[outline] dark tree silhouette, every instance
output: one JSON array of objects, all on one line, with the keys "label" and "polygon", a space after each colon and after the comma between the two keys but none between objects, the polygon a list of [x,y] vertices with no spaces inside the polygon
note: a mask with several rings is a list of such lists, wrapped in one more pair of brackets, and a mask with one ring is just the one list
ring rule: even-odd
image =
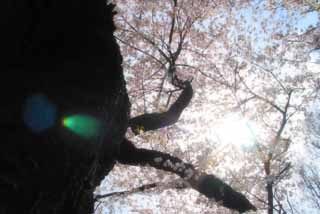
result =
[{"label": "dark tree silhouette", "polygon": [[[228,208],[236,210],[242,213],[249,210],[256,210],[256,208],[247,200],[245,196],[237,192],[224,182],[215,176],[206,174],[196,170],[192,164],[185,163],[180,159],[169,154],[152,150],[136,148],[131,140],[124,139],[120,147],[120,151],[117,157],[118,161],[123,164],[146,166],[147,165],[162,170],[174,173],[183,178],[186,183],[193,188],[203,194],[210,199],[213,199]],[[146,131],[162,128],[173,124],[178,121],[181,114],[191,101],[193,90],[190,82],[185,82],[185,87],[177,100],[171,106],[168,111],[161,113],[155,113],[140,115],[129,120],[129,125],[136,135],[139,134],[139,129]]]},{"label": "dark tree silhouette", "polygon": [[[122,59],[119,48],[114,38],[113,5],[106,5],[105,0],[46,0],[42,1],[14,0],[5,0],[3,4],[3,22],[1,46],[2,60],[1,66],[0,89],[2,101],[0,112],[1,117],[0,126],[2,137],[0,145],[0,213],[72,213],[83,214],[92,213],[94,201],[93,191],[112,168],[116,160],[122,163],[134,165],[150,165],[156,168],[176,173],[183,178],[194,188],[208,197],[221,201],[223,205],[241,212],[254,208],[245,197],[214,176],[202,174],[196,171],[192,165],[168,154],[150,150],[138,149],[128,140],[123,137],[129,125],[134,131],[141,125],[145,131],[157,129],[175,123],[189,103],[193,93],[191,84],[174,79],[174,85],[184,88],[182,94],[166,113],[143,115],[129,120],[129,103],[121,67]],[[102,128],[93,135],[82,136],[67,129],[65,118],[75,115],[85,115],[85,119],[90,117]],[[85,126],[77,125],[83,130]]]},{"label": "dark tree silhouette", "polygon": [[138,135],[140,131],[141,130],[145,131],[154,130],[168,126],[173,124],[178,121],[179,118],[184,109],[188,106],[190,102],[193,95],[193,90],[190,82],[186,81],[184,84],[184,88],[183,91],[177,100],[171,106],[168,110],[168,111],[161,113],[156,113],[144,114],[130,119],[129,121],[129,125],[135,135]]},{"label": "dark tree silhouette", "polygon": [[[116,153],[127,129],[129,106],[121,65],[122,59],[119,48],[114,38],[113,5],[106,5],[105,0],[45,0],[41,1],[17,0],[5,0],[2,4],[2,24],[0,92],[2,100],[0,110],[1,119],[0,124],[2,138],[0,145],[0,213],[8,214],[21,213],[68,213],[87,214],[93,212],[93,190],[113,167]],[[82,138],[62,126],[62,117],[73,114],[81,114],[90,115],[98,119],[106,131],[92,138]]]}]

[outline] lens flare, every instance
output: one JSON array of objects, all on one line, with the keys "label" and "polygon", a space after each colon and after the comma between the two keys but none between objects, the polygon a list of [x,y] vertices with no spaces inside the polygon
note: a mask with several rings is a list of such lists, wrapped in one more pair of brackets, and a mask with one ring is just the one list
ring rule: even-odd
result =
[{"label": "lens flare", "polygon": [[102,124],[99,120],[92,116],[88,115],[80,114],[75,114],[77,115],[73,115],[63,118],[62,122],[63,126],[67,128],[76,134],[82,137],[87,138],[91,138],[100,136],[102,129]]},{"label": "lens flare", "polygon": [[54,104],[50,101],[48,97],[43,94],[34,94],[26,99],[26,103],[24,107],[23,118],[24,124],[34,132],[39,133],[53,126],[56,120],[56,108]]}]

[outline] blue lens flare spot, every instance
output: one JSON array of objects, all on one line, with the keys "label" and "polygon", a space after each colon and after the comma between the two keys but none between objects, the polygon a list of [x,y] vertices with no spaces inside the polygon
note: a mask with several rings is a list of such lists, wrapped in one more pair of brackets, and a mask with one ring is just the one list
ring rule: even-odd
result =
[{"label": "blue lens flare spot", "polygon": [[53,126],[56,120],[56,115],[57,113],[55,105],[44,95],[42,94],[36,94],[27,98],[23,114],[23,119],[28,128],[35,132],[41,132]]},{"label": "blue lens flare spot", "polygon": [[102,129],[102,124],[99,120],[92,116],[83,114],[76,114],[74,115],[68,116],[64,118],[63,118],[62,122],[63,126],[67,128],[78,135],[85,138],[89,138],[96,137],[100,136]]}]

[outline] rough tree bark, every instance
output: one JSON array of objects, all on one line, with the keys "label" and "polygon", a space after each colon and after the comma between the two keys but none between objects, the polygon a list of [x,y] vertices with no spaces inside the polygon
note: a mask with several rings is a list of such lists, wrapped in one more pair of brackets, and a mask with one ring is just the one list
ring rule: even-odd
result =
[{"label": "rough tree bark", "polygon": [[[16,0],[6,0],[1,3],[2,26],[0,91],[1,99],[0,113],[1,117],[0,124],[1,135],[0,152],[0,213],[8,214],[19,213],[68,213],[87,214],[93,212],[93,191],[113,166],[116,153],[127,128],[129,109],[129,104],[122,72],[120,50],[113,36],[115,28],[112,18],[113,5],[107,6],[105,0],[46,0],[42,1]],[[106,131],[93,138],[85,139],[67,130],[61,123],[63,116],[73,114],[84,114],[96,117],[104,126]]]}]

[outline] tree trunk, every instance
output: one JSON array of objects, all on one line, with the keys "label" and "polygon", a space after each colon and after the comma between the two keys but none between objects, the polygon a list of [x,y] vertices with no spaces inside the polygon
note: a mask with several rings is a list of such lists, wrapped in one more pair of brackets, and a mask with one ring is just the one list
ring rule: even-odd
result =
[{"label": "tree trunk", "polygon": [[[87,214],[93,212],[93,192],[96,187],[113,166],[115,155],[124,136],[128,124],[129,104],[122,72],[120,50],[113,36],[114,27],[112,18],[114,6],[107,6],[105,0],[46,0],[42,1],[16,0],[5,0],[2,4],[2,30],[1,51],[2,61],[1,65],[0,88],[1,103],[0,110],[0,128],[2,136],[0,146],[0,213],[48,213],[68,213]],[[104,130],[89,138],[82,137],[63,126],[63,118],[73,115],[84,115],[97,119]]]},{"label": "tree trunk", "polygon": [[266,187],[267,191],[268,199],[268,214],[273,214],[273,185],[271,181],[270,183],[268,183]]},{"label": "tree trunk", "polygon": [[269,157],[269,159],[264,162],[264,168],[266,176],[266,184],[267,182],[266,189],[267,193],[268,207],[268,214],[273,214],[273,207],[274,209],[273,200],[274,197],[273,192],[273,177],[271,175],[271,166],[270,168],[271,162],[271,157]]}]

